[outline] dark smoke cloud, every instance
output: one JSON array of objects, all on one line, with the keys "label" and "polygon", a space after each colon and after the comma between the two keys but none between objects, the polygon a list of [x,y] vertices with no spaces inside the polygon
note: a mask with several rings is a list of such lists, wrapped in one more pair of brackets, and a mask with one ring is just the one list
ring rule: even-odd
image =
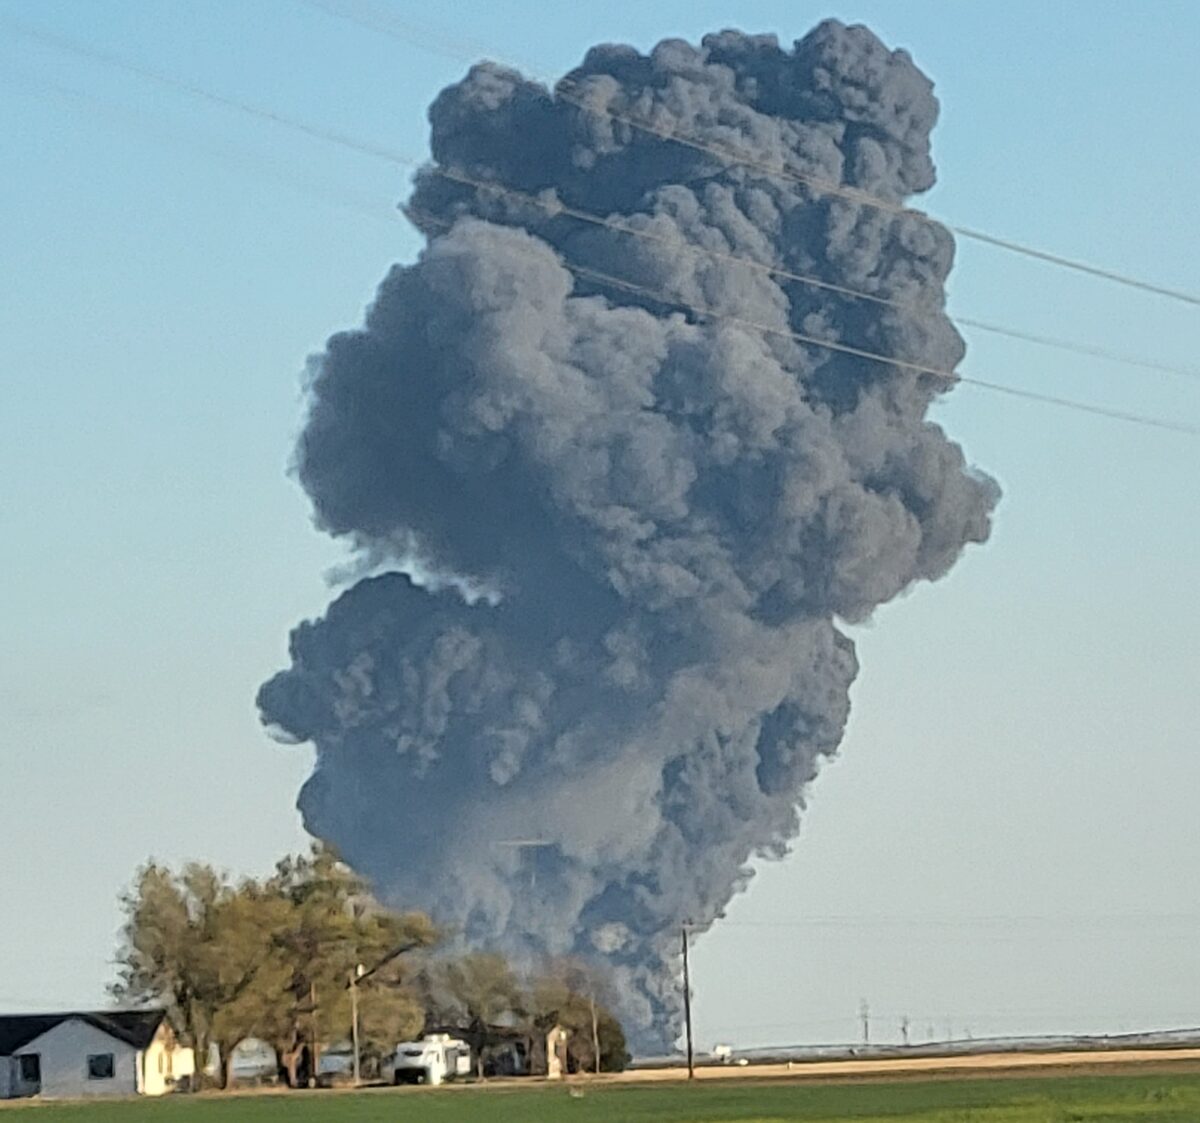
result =
[{"label": "dark smoke cloud", "polygon": [[[868,30],[827,21],[787,51],[771,37],[720,32],[697,46],[666,40],[645,57],[628,47],[597,46],[555,93],[495,64],[479,64],[430,108],[435,166],[539,196],[546,207],[423,171],[408,209],[429,240],[417,264],[393,267],[360,329],[335,335],[316,362],[297,466],[321,526],[375,561],[441,580],[435,590],[397,572],[362,580],[291,637],[292,665],[261,688],[264,721],[317,749],[317,768],[299,796],[305,821],[397,902],[428,907],[473,941],[519,953],[602,955],[617,973],[635,1040],[644,1047],[671,1039],[676,1005],[672,960],[679,921],[708,925],[748,879],[751,858],[785,854],[809,783],[842,737],[857,659],[837,620],[857,621],[916,581],[942,576],[968,543],[985,541],[998,490],[925,415],[946,381],[800,344],[787,337],[701,316],[573,274],[567,263],[618,275],[674,301],[947,369],[961,360],[964,345],[941,309],[954,246],[947,231],[918,217],[822,195],[762,164],[845,183],[898,203],[934,183],[928,138],[938,110],[929,83],[903,51],[890,52]],[[921,314],[856,300],[687,249],[686,242],[921,307]],[[581,108],[578,102],[752,155],[741,167]],[[615,217],[659,236],[643,240],[554,212],[558,203]]]}]

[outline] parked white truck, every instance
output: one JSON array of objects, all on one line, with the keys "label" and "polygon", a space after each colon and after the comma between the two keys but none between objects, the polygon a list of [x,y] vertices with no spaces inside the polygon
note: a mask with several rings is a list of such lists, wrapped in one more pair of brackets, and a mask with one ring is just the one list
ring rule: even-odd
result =
[{"label": "parked white truck", "polygon": [[383,1075],[394,1084],[415,1083],[438,1085],[445,1081],[471,1075],[471,1052],[467,1043],[448,1034],[431,1034],[418,1041],[400,1043],[384,1065]]}]

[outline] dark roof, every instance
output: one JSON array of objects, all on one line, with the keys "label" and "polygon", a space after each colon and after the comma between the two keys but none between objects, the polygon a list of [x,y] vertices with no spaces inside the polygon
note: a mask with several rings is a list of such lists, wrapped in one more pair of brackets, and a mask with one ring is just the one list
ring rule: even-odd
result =
[{"label": "dark roof", "polygon": [[140,1010],[88,1012],[79,1011],[48,1014],[0,1015],[0,1056],[10,1055],[63,1022],[72,1019],[82,1020],[137,1049],[144,1049],[150,1044],[165,1016],[165,1011],[158,1009]]},{"label": "dark roof", "polygon": [[[487,1035],[495,1042],[504,1041],[530,1041],[536,1036],[523,1027],[488,1024],[486,1028]],[[457,1038],[469,1040],[472,1035],[471,1029],[460,1024],[428,1024],[423,1031],[423,1035],[444,1034]]]}]

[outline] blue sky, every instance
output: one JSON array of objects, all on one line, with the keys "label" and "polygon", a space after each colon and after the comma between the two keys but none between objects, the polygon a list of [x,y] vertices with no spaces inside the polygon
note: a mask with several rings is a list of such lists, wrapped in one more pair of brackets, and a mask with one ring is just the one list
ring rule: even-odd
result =
[{"label": "blue sky", "polygon": [[[59,1007],[100,1002],[119,920],[115,899],[139,860],[203,858],[255,873],[305,840],[292,804],[311,754],[274,745],[257,727],[255,687],[284,661],[287,628],[329,600],[328,572],[345,554],[310,528],[305,499],[285,471],[301,418],[304,359],[335,329],[354,324],[389,264],[414,256],[418,240],[392,213],[409,173],[18,36],[11,18],[257,104],[423,156],[428,101],[482,51],[549,76],[570,67],[594,41],[653,42],[730,26],[798,38],[823,16],[866,22],[891,45],[906,47],[936,82],[944,113],[934,141],[941,182],[925,203],[935,215],[1193,291],[1200,287],[1195,124],[1200,9],[1191,3],[981,4],[613,2],[588,8],[507,0],[432,8],[390,0],[436,50],[370,33],[295,0],[166,4],[143,0],[0,0],[0,251],[5,372],[0,385],[0,852],[0,1009]],[[766,869],[695,953],[699,1043],[851,1039],[864,996],[885,1039],[908,1013],[915,1033],[1101,1030],[1191,1022],[1200,885],[1197,524],[1197,441],[961,387],[940,418],[1006,489],[993,540],[936,586],[922,586],[856,631],[863,665],[844,753],[817,782],[794,856]],[[1200,311],[964,243],[950,287],[953,311],[1195,368]],[[966,374],[1200,424],[1200,383],[970,333]]]}]

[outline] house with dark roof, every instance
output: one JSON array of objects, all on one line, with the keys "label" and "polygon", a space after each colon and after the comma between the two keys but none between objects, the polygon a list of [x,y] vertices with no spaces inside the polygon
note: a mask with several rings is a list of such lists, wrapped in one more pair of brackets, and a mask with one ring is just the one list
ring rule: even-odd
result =
[{"label": "house with dark roof", "polygon": [[40,1096],[50,1098],[88,1098],[98,1096],[161,1095],[194,1072],[193,1050],[180,1047],[162,1009],[147,1010],[0,1015],[0,1099]]}]

